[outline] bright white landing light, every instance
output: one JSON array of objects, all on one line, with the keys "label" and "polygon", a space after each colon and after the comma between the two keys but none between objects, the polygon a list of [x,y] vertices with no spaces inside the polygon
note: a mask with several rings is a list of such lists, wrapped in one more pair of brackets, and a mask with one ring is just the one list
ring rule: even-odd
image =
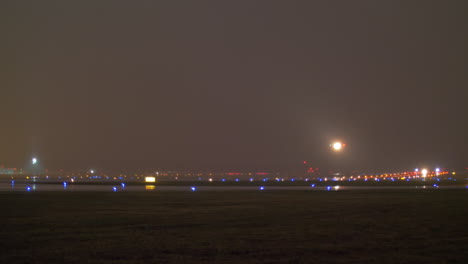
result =
[{"label": "bright white landing light", "polygon": [[428,170],[426,169],[422,169],[421,172],[423,177],[426,177],[428,173]]},{"label": "bright white landing light", "polygon": [[341,142],[337,142],[333,143],[332,147],[335,151],[339,151],[341,150],[343,146]]}]

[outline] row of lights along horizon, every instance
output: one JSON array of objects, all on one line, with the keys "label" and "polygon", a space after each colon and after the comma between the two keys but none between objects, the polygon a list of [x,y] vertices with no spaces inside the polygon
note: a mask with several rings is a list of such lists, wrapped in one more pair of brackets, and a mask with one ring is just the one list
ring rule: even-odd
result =
[{"label": "row of lights along horizon", "polygon": [[188,180],[207,181],[211,182],[216,181],[220,182],[231,181],[251,181],[306,181],[347,181],[390,180],[394,181],[399,180],[422,179],[438,177],[447,177],[457,174],[447,170],[435,169],[433,172],[426,169],[417,170],[410,172],[372,174],[364,174],[347,176],[339,175],[332,175],[325,177],[281,177],[273,173],[261,173],[261,175],[252,173],[226,173],[216,174],[210,173],[206,174],[198,173],[177,174],[172,175],[164,173],[155,173],[151,175],[139,174],[127,175],[121,174],[118,176],[111,176],[104,174],[86,174],[74,173],[70,175],[56,176],[43,175],[35,176],[22,176],[17,175],[8,177],[10,180],[39,182],[40,181],[45,181],[64,180],[72,183],[75,182],[123,181],[134,182],[147,182],[148,177],[160,181],[181,181]]}]

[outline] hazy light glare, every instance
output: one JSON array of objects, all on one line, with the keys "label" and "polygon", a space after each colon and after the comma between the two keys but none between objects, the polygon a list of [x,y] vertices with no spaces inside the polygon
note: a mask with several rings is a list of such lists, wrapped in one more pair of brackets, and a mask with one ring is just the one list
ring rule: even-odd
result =
[{"label": "hazy light glare", "polygon": [[332,146],[335,151],[339,151],[343,148],[343,144],[340,142],[334,142]]},{"label": "hazy light glare", "polygon": [[423,177],[426,177],[428,172],[428,170],[426,169],[422,169],[422,171],[421,172]]},{"label": "hazy light glare", "polygon": [[32,158],[32,163],[34,166],[37,162],[37,158]]}]

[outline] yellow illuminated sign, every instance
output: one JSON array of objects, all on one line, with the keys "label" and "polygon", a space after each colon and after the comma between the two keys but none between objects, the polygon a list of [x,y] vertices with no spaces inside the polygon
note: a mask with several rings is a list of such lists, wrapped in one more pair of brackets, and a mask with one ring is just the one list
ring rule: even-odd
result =
[{"label": "yellow illuminated sign", "polygon": [[156,178],[151,176],[147,176],[149,177],[145,177],[145,182],[149,183],[153,183],[156,182]]}]

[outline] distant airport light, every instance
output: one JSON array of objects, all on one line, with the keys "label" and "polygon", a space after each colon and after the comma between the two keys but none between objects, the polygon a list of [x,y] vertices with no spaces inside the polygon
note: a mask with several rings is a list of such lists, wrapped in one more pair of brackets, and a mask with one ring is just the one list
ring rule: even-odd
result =
[{"label": "distant airport light", "polygon": [[151,176],[147,176],[149,177],[145,177],[145,182],[148,183],[152,183],[156,182],[156,178]]},{"label": "distant airport light", "polygon": [[332,149],[335,151],[341,151],[345,145],[343,143],[339,142],[334,142],[332,145]]},{"label": "distant airport light", "polygon": [[259,189],[260,190],[264,190],[264,186],[260,186]]},{"label": "distant airport light", "polygon": [[34,166],[37,162],[37,158],[32,158],[32,163]]},{"label": "distant airport light", "polygon": [[435,171],[437,173],[441,172],[440,171],[440,168],[436,168]]},{"label": "distant airport light", "polygon": [[191,189],[191,191],[196,191],[196,187],[192,186]]},{"label": "distant airport light", "polygon": [[419,172],[419,169],[417,168],[416,167],[415,172]]},{"label": "distant airport light", "polygon": [[423,177],[426,177],[428,173],[428,170],[426,169],[422,169],[422,171],[421,172]]},{"label": "distant airport light", "polygon": [[116,192],[117,191],[117,187],[113,186],[113,191]]},{"label": "distant airport light", "polygon": [[95,171],[94,170],[90,170],[90,173],[93,174],[94,174]]}]

